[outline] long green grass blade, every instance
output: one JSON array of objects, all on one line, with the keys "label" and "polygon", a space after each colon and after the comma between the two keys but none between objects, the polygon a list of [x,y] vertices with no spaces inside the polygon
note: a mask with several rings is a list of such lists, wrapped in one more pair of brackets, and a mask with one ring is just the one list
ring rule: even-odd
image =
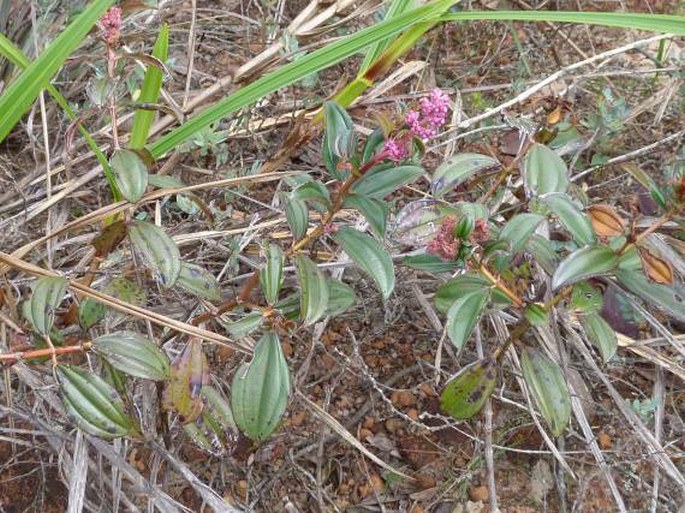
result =
[{"label": "long green grass blade", "polygon": [[[147,109],[137,109],[134,116],[129,146],[134,149],[142,148],[146,143],[150,128],[154,120],[155,112]],[[154,65],[149,65],[144,78],[140,96],[138,100],[141,103],[157,103],[161,88],[163,76],[163,71]],[[168,54],[168,40],[169,32],[168,27],[165,23],[161,28],[153,50],[152,55],[162,62],[166,62]]]},{"label": "long green grass blade", "polygon": [[[359,75],[361,75],[371,66],[387,47],[389,43],[388,39],[372,44],[368,49],[359,70]],[[391,4],[385,16],[384,20],[390,20],[412,8],[415,4],[414,0],[391,0]]]},{"label": "long green grass blade", "polygon": [[[85,127],[78,121],[78,117],[70,107],[66,99],[53,85],[49,84],[45,88],[63,110],[71,121],[77,123],[77,127],[80,132],[95,155],[104,172],[113,193],[114,200],[119,201],[121,197],[115,183],[113,174],[106,157]],[[16,67],[23,70],[30,66],[30,61],[15,44],[0,32],[0,54],[4,56],[8,61]]]},{"label": "long green grass blade", "polygon": [[510,21],[541,21],[599,25],[674,34],[679,35],[685,35],[685,16],[632,13],[587,12],[553,11],[467,11],[456,13],[446,13],[439,18],[443,21],[503,20]]},{"label": "long green grass blade", "polygon": [[358,52],[369,45],[388,38],[406,29],[418,21],[434,18],[445,11],[456,0],[437,0],[390,20],[382,22],[353,34],[286,65],[246,86],[192,118],[187,122],[165,135],[148,147],[151,153],[156,159],[181,144],[194,134],[236,111],[254,103],[264,96],[305,77],[310,74],[331,66]]},{"label": "long green grass blade", "polygon": [[12,82],[0,97],[0,142],[3,141],[16,124],[29,109],[41,90],[46,88],[54,74],[59,70],[65,60],[79,45],[103,13],[113,4],[115,0],[95,0],[81,13],[19,77]]}]

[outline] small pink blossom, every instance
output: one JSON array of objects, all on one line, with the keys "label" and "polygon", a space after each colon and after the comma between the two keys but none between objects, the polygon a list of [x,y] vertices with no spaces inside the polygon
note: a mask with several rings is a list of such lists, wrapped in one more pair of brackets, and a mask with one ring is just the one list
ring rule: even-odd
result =
[{"label": "small pink blossom", "polygon": [[121,23],[121,9],[116,6],[111,8],[100,18],[99,23],[104,33],[105,42],[110,46],[114,46],[119,42]]},{"label": "small pink blossom", "polygon": [[488,222],[484,219],[476,219],[474,228],[470,236],[470,240],[475,243],[480,244],[487,240],[489,233]]},{"label": "small pink blossom", "polygon": [[426,141],[437,135],[439,129],[445,124],[448,111],[449,111],[449,99],[448,95],[439,89],[434,89],[428,96],[420,99],[420,111],[412,110],[407,111],[405,118],[405,122],[412,134],[420,138],[421,140]]},{"label": "small pink blossom", "polygon": [[393,139],[388,139],[384,145],[383,152],[389,160],[397,161],[401,161],[409,156],[409,152],[404,142]]}]

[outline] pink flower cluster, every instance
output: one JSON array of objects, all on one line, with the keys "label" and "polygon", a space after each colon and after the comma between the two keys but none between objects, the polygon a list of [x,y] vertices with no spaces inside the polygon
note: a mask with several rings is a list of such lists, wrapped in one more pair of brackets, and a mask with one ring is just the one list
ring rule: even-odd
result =
[{"label": "pink flower cluster", "polygon": [[389,138],[385,143],[383,150],[383,157],[395,161],[403,160],[409,156],[408,146],[412,137],[417,137],[424,141],[436,136],[440,128],[445,124],[450,104],[448,95],[439,89],[433,89],[428,96],[421,99],[419,103],[420,110],[408,110],[405,116],[405,123],[409,131],[400,138]]},{"label": "pink flower cluster", "polygon": [[[426,248],[427,253],[435,255],[439,257],[444,261],[455,261],[462,245],[462,240],[454,234],[458,222],[457,218],[453,216],[449,216],[444,218],[433,240],[429,242]],[[489,233],[488,225],[486,219],[476,219],[474,227],[468,238],[470,243],[475,244],[481,244],[487,240]]]},{"label": "pink flower cluster", "polygon": [[114,6],[107,11],[100,19],[99,22],[101,27],[104,32],[104,38],[106,43],[110,46],[114,46],[119,42],[121,23],[121,16],[122,12],[120,8],[116,6]]}]

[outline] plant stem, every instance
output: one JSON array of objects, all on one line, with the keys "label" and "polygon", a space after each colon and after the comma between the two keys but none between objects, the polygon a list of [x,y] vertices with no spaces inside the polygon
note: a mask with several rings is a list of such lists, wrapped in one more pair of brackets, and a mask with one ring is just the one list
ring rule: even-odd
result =
[{"label": "plant stem", "polygon": [[492,274],[483,263],[479,263],[479,271],[498,289],[510,299],[517,307],[522,308],[525,306],[525,302],[520,298],[512,291],[497,277]]},{"label": "plant stem", "polygon": [[56,364],[56,359],[57,355],[69,354],[73,353],[84,352],[90,350],[92,346],[92,342],[83,342],[82,344],[74,346],[60,347],[50,347],[41,349],[0,354],[0,361],[14,361],[40,358],[49,356],[53,359],[53,363]]}]

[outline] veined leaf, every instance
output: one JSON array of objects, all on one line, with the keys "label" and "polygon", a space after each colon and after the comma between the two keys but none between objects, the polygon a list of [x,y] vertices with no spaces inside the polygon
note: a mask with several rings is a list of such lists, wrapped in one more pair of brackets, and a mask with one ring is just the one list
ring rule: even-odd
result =
[{"label": "veined leaf", "polygon": [[338,162],[343,161],[348,161],[352,156],[356,150],[357,140],[354,125],[349,115],[342,106],[333,101],[326,101],[323,106],[325,129],[326,127],[325,145],[323,151],[327,154],[323,160],[330,161],[332,166],[337,167]]},{"label": "veined leaf", "polygon": [[550,241],[539,235],[533,234],[526,243],[525,248],[535,259],[545,272],[551,275],[554,273],[558,261],[557,256],[550,242]]},{"label": "veined leaf", "polygon": [[308,225],[308,217],[309,215],[307,206],[305,202],[290,195],[288,196],[283,196],[286,219],[293,233],[294,240],[300,240],[306,233]]},{"label": "veined leaf", "polygon": [[225,324],[226,328],[234,339],[241,339],[253,332],[263,324],[264,318],[261,312],[256,312],[247,315],[236,321]]},{"label": "veined leaf", "polygon": [[488,398],[492,394],[497,382],[497,364],[494,359],[486,358],[475,362],[465,367],[448,382],[441,396],[440,401],[441,410],[458,420],[470,419],[480,411]]},{"label": "veined leaf", "polygon": [[549,193],[541,197],[542,200],[558,218],[561,223],[571,234],[574,240],[580,245],[588,245],[596,243],[596,236],[589,217],[578,209],[574,204],[569,196],[563,193]]},{"label": "veined leaf", "polygon": [[564,192],[568,189],[569,183],[568,170],[566,165],[562,159],[552,150],[542,144],[536,143],[531,146],[526,155],[524,162],[524,175],[526,186],[534,195],[541,195],[552,192]]},{"label": "veined leaf", "polygon": [[169,361],[167,356],[149,339],[137,333],[129,331],[122,331],[101,336],[92,341],[93,351],[103,357],[115,368],[127,374],[141,378],[159,381],[163,381],[169,377]]},{"label": "veined leaf", "polygon": [[59,365],[56,370],[56,375],[62,390],[64,403],[68,415],[81,429],[90,434],[104,438],[115,438],[124,436],[133,432],[133,425],[131,419],[125,414],[123,402],[116,390],[95,374],[70,366]]},{"label": "veined leaf", "polygon": [[81,43],[93,26],[105,11],[113,4],[115,0],[93,0],[80,14],[26,69],[22,74],[10,83],[0,96],[0,142],[4,140],[7,135],[21,118],[29,109],[41,90],[48,86],[52,77],[59,69],[67,58]]},{"label": "veined leaf", "polygon": [[411,165],[392,167],[388,168],[384,166],[370,170],[352,187],[352,192],[372,198],[381,199],[403,186],[412,182],[424,173],[424,169],[420,167]]},{"label": "veined leaf", "polygon": [[385,202],[365,196],[357,194],[348,194],[344,200],[344,206],[348,208],[354,208],[364,215],[374,233],[381,238],[385,235],[388,211]]},{"label": "veined leaf", "polygon": [[231,404],[235,421],[239,428],[251,439],[260,442],[265,440],[275,431],[286,408],[290,387],[290,383],[287,363],[283,354],[278,336],[273,332],[267,332],[256,345],[252,361],[239,367],[234,376],[232,386]]},{"label": "veined leaf", "polygon": [[685,288],[682,284],[669,286],[655,283],[651,281],[641,272],[637,272],[620,270],[616,274],[619,283],[623,288],[641,298],[650,304],[655,306],[663,310],[676,319],[685,322]]},{"label": "veined leaf", "polygon": [[[142,148],[146,143],[150,128],[154,120],[155,112],[147,109],[137,109],[134,115],[130,138],[130,147],[134,149]],[[163,71],[156,66],[148,64],[138,101],[140,103],[156,103],[158,100],[163,78]],[[169,31],[168,26],[165,22],[161,28],[153,49],[152,55],[163,63],[167,60],[168,52],[168,37]]]},{"label": "veined leaf", "polygon": [[180,271],[177,279],[176,284],[190,292],[210,301],[217,302],[221,301],[221,294],[219,285],[214,275],[200,266],[186,262],[182,262]]},{"label": "veined leaf", "polygon": [[440,224],[441,220],[445,215],[443,208],[437,200],[429,199],[423,199],[410,202],[397,214],[392,233],[393,239],[402,244],[418,246],[424,246],[435,237]]},{"label": "veined leaf", "polygon": [[106,313],[106,308],[104,304],[92,298],[86,298],[80,303],[78,315],[80,326],[86,331],[103,319]]},{"label": "veined leaf", "polygon": [[447,272],[451,273],[455,271],[459,264],[456,262],[446,262],[436,255],[424,253],[405,257],[400,264],[419,270],[434,273],[440,273]]},{"label": "veined leaf", "polygon": [[519,252],[524,248],[530,237],[535,231],[541,222],[545,219],[542,215],[531,213],[522,213],[516,215],[509,220],[502,229],[500,233],[499,238],[510,243],[513,252]]},{"label": "veined leaf", "polygon": [[389,297],[395,287],[395,278],[392,260],[387,252],[379,243],[369,236],[352,228],[344,227],[333,235],[334,239],[357,265],[371,278],[376,282],[385,300]]},{"label": "veined leaf", "polygon": [[352,306],[357,299],[357,297],[353,289],[346,284],[338,280],[332,279],[327,280],[329,288],[329,300],[326,315],[333,317],[342,313]]},{"label": "veined leaf", "polygon": [[435,171],[432,178],[431,190],[434,197],[440,197],[453,189],[477,173],[490,168],[496,167],[500,165],[499,161],[491,157],[484,155],[472,153],[459,153],[449,158],[439,165]]},{"label": "veined leaf", "polygon": [[587,336],[599,350],[604,362],[608,362],[616,352],[617,348],[617,338],[616,333],[610,325],[597,313],[589,313],[584,315],[580,316],[580,321]]},{"label": "veined leaf", "polygon": [[116,149],[110,160],[110,165],[114,175],[117,185],[123,196],[126,200],[132,203],[138,202],[144,194],[148,184],[148,171],[146,165],[136,153],[130,150],[124,149]]},{"label": "veined leaf", "polygon": [[32,293],[24,312],[27,319],[33,326],[36,331],[44,338],[49,336],[54,320],[55,311],[63,299],[67,289],[68,281],[62,277],[43,277],[36,280],[33,288]]},{"label": "veined leaf", "polygon": [[617,268],[619,258],[611,249],[605,246],[589,246],[577,250],[566,257],[558,266],[552,278],[552,288],[557,289],[562,286],[566,285],[595,276],[607,274],[613,271]]},{"label": "veined leaf", "polygon": [[294,259],[301,291],[300,294],[301,316],[305,321],[305,325],[311,325],[320,319],[325,313],[328,306],[329,296],[329,288],[325,276],[315,263],[307,257],[303,255],[297,255]]},{"label": "veined leaf", "polygon": [[478,320],[481,315],[490,295],[490,287],[478,289],[464,295],[455,301],[450,308],[447,314],[446,330],[449,337],[453,344],[459,349],[463,348]]},{"label": "veined leaf", "polygon": [[529,388],[537,406],[554,436],[561,436],[570,418],[571,410],[571,403],[567,385],[560,368],[557,364],[535,349],[527,348],[522,352],[521,365],[525,381]]},{"label": "veined leaf", "polygon": [[[460,299],[471,293],[492,287],[492,283],[480,275],[474,274],[463,274],[451,279],[439,287],[435,295],[434,300],[435,305],[438,310],[443,313],[447,313],[455,302]],[[511,302],[499,289],[491,289],[493,302],[497,305],[504,306],[511,304]]]},{"label": "veined leaf", "polygon": [[179,249],[174,241],[166,234],[162,228],[148,222],[133,220],[127,230],[132,242],[150,268],[158,275],[163,286],[168,288],[174,285],[181,271],[181,261]]},{"label": "veined leaf", "polygon": [[291,196],[298,200],[304,201],[309,200],[319,204],[324,210],[329,208],[331,204],[330,200],[330,196],[328,191],[324,184],[318,181],[307,181],[292,191]]},{"label": "veined leaf", "polygon": [[162,402],[164,408],[169,411],[176,411],[179,415],[179,419],[185,424],[194,421],[201,413],[203,405],[201,395],[202,388],[209,383],[209,376],[207,359],[203,351],[201,340],[192,338],[183,350],[173,361],[170,372],[170,378],[163,393]]},{"label": "veined leaf", "polygon": [[269,304],[275,304],[278,300],[278,296],[283,280],[284,254],[280,247],[274,244],[269,244],[266,250],[266,262],[264,267],[260,273],[260,281],[263,293],[266,299]]}]

